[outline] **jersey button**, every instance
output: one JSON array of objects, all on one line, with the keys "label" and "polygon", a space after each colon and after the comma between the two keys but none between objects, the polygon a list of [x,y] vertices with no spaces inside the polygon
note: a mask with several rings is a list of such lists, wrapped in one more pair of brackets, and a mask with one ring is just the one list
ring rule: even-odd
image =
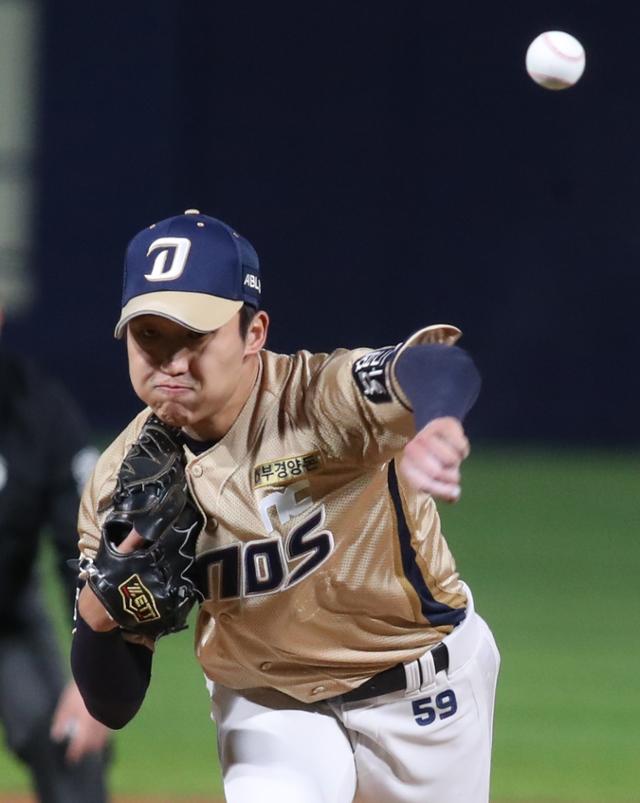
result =
[{"label": "jersey button", "polygon": [[311,693],[314,695],[320,694],[326,690],[325,686],[320,685],[320,686],[315,687],[313,688]]},{"label": "jersey button", "polygon": [[270,670],[272,665],[271,662],[263,662],[260,666],[261,670],[266,672],[266,671]]},{"label": "jersey button", "polygon": [[198,464],[196,464],[192,469],[192,475],[195,477],[201,477],[203,473],[203,471],[202,467]]}]

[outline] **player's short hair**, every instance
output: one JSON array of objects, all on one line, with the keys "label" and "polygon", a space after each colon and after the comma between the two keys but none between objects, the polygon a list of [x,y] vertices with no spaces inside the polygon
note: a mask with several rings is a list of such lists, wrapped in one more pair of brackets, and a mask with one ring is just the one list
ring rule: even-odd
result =
[{"label": "player's short hair", "polygon": [[239,328],[241,337],[244,341],[247,335],[249,327],[258,310],[252,305],[245,302],[239,311]]}]

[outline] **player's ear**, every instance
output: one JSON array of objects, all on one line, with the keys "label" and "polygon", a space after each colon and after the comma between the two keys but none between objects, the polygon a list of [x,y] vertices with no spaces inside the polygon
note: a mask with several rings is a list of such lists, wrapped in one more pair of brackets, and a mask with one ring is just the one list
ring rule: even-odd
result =
[{"label": "player's ear", "polygon": [[245,340],[245,356],[257,353],[262,349],[266,341],[269,323],[269,316],[265,311],[259,310],[254,316],[249,324]]}]

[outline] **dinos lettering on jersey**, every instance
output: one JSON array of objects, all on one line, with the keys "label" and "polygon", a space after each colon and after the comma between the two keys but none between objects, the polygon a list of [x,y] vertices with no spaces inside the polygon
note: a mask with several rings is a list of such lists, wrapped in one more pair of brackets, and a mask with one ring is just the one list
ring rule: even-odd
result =
[{"label": "dinos lettering on jersey", "polygon": [[394,356],[399,346],[389,346],[370,352],[361,357],[353,364],[352,373],[358,387],[363,396],[369,401],[375,404],[390,402],[392,398],[389,390],[387,368]]},{"label": "dinos lettering on jersey", "polygon": [[[280,491],[274,491],[262,499],[259,504],[261,517],[268,535],[245,543],[238,542],[200,555],[197,560],[199,586],[208,599],[226,600],[273,594],[285,590],[302,581],[321,566],[332,555],[335,545],[333,533],[324,527],[325,507],[310,511],[313,505],[308,481],[302,480]],[[310,513],[283,537],[274,526],[273,519],[281,526],[306,512]]]}]

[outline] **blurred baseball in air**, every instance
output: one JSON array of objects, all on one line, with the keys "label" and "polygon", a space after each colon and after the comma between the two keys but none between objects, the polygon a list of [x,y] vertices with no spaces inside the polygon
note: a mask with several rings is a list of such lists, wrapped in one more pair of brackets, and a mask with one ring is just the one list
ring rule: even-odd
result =
[{"label": "blurred baseball in air", "polygon": [[580,79],[585,67],[585,52],[580,42],[574,36],[562,31],[548,31],[539,35],[532,41],[527,50],[525,63],[528,74],[536,83],[548,89],[554,90],[563,89],[573,86]]}]

